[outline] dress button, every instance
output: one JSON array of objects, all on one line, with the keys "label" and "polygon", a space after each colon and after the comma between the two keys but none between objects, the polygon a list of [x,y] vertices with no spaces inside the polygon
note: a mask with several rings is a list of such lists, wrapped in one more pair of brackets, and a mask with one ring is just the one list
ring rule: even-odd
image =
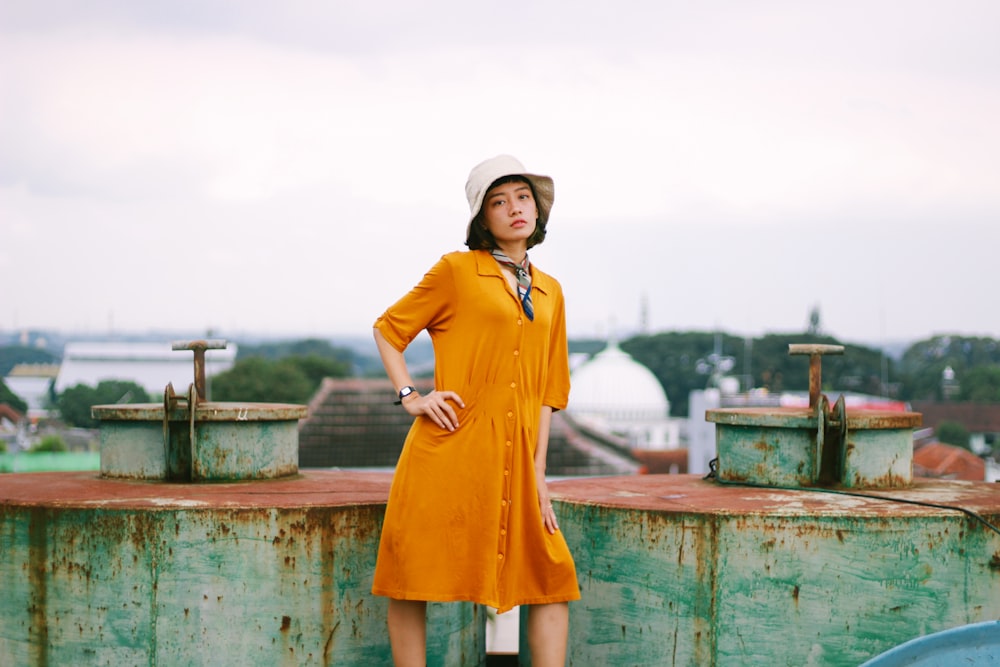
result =
[{"label": "dress button", "polygon": [[521,319],[519,318],[517,321],[517,323],[519,326],[523,323]]},{"label": "dress button", "polygon": [[507,505],[507,501],[505,500],[503,500],[501,504],[502,504],[503,507],[506,507]]},{"label": "dress button", "polygon": [[512,411],[510,411],[507,413],[507,417],[509,418],[513,418],[514,414]]},{"label": "dress button", "polygon": [[502,560],[504,556],[503,555],[502,553],[498,553],[498,559]]},{"label": "dress button", "polygon": [[501,529],[500,532],[501,536],[505,536],[507,533],[508,532],[504,529]]},{"label": "dress button", "polygon": [[505,470],[504,473],[505,476],[509,476],[510,472],[509,470]]},{"label": "dress button", "polygon": [[511,382],[510,386],[512,389],[516,388],[516,382]]},{"label": "dress button", "polygon": [[514,350],[513,354],[515,355],[513,356],[518,356],[519,354],[519,350]]},{"label": "dress button", "polygon": [[508,440],[507,442],[506,440],[506,446],[509,447],[512,445],[512,442]]}]

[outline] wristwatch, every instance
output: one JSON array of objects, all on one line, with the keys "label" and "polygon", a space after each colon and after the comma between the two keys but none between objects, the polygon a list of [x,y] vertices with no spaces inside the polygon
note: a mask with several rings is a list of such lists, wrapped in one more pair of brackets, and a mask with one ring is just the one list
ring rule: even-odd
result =
[{"label": "wristwatch", "polygon": [[404,386],[399,390],[398,395],[398,399],[393,403],[396,405],[401,405],[404,398],[415,392],[416,392],[416,388],[412,386]]}]

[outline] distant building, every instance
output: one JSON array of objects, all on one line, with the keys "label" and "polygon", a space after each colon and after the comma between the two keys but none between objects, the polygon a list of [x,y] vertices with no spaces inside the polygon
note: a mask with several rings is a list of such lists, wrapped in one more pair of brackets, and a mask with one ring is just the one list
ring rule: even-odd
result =
[{"label": "distant building", "polygon": [[[59,393],[78,384],[96,386],[102,381],[131,381],[141,386],[153,397],[162,396],[168,383],[172,384],[177,393],[183,394],[194,381],[193,351],[173,351],[170,342],[159,343],[103,342],[82,342],[65,344],[62,364],[55,382],[55,392]],[[210,376],[229,370],[234,365],[237,353],[237,344],[230,343],[226,349],[206,351],[205,363],[210,395]]]},{"label": "distant building", "polygon": [[4,380],[7,387],[27,404],[27,417],[31,420],[35,421],[48,415],[49,405],[53,384],[59,372],[59,364],[19,364],[14,366]]},{"label": "distant building", "polygon": [[985,454],[991,452],[1000,453],[996,448],[1000,440],[1000,404],[944,401],[913,401],[913,409],[923,415],[923,425],[936,431],[942,422],[953,422],[963,425],[970,435],[970,449],[977,454]]},{"label": "distant building", "polygon": [[590,360],[579,365],[571,373],[572,388],[567,409],[574,421],[589,429],[614,435],[623,438],[630,449],[645,450],[677,449],[680,445],[680,420],[670,418],[668,397],[656,376],[645,366],[636,361],[613,341]]}]

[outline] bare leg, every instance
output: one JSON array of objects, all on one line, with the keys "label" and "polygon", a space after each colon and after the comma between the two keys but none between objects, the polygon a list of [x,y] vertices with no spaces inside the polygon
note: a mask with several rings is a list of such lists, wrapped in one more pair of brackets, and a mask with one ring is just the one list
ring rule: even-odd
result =
[{"label": "bare leg", "polygon": [[426,667],[426,602],[405,600],[390,599],[387,618],[394,665],[398,667]]},{"label": "bare leg", "polygon": [[528,619],[528,640],[533,667],[563,667],[565,663],[568,638],[568,624],[569,616],[568,603],[554,603],[541,605],[530,605]]}]

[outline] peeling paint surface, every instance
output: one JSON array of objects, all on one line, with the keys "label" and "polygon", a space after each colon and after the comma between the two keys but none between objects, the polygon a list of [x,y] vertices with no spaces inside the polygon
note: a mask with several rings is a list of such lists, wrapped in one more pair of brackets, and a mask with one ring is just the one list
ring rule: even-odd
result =
[{"label": "peeling paint surface", "polygon": [[249,403],[205,403],[198,404],[193,413],[185,408],[166,409],[163,405],[145,404],[114,406],[94,406],[91,413],[101,421],[101,470],[104,477],[114,478],[204,482],[269,479],[295,474],[298,469],[298,420],[307,415],[307,407],[297,405]]},{"label": "peeling paint surface", "polygon": [[[0,476],[0,580],[4,596],[0,606],[0,655],[12,665],[276,665],[391,664],[391,654],[385,622],[387,599],[371,596],[370,586],[391,474],[309,471],[290,479],[220,484],[176,484],[102,479],[93,473],[41,473]],[[428,606],[429,665],[481,665],[485,658],[485,611],[475,604],[456,603]]]},{"label": "peeling paint surface", "polygon": [[776,486],[836,486],[844,488],[904,488],[912,482],[912,446],[913,428],[921,423],[922,417],[919,413],[883,411],[845,411],[842,398],[831,411],[824,396],[816,408],[726,408],[706,411],[706,419],[716,424],[718,478],[725,481]]},{"label": "peeling paint surface", "polygon": [[748,666],[856,665],[914,637],[1000,616],[1000,536],[962,512],[910,503],[955,504],[1000,526],[1000,487],[994,484],[918,480],[909,488],[863,492],[873,497],[724,485],[688,474],[563,480],[549,484],[561,525],[577,565],[583,600],[571,603],[569,664]]}]

